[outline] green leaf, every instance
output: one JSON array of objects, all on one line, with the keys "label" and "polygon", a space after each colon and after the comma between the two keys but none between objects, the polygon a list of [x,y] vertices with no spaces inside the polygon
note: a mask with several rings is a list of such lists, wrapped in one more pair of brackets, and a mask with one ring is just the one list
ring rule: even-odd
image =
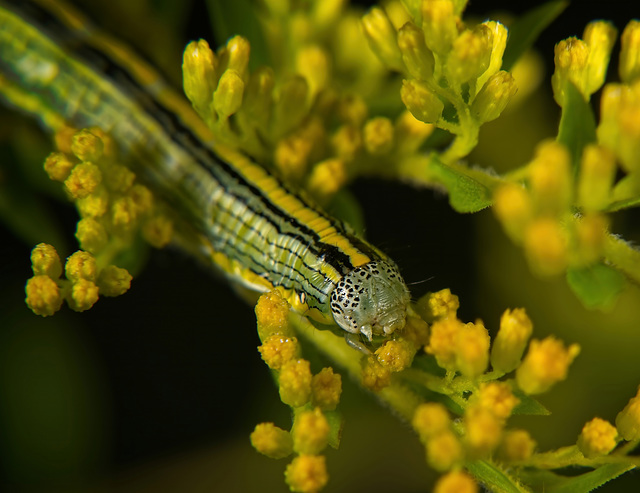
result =
[{"label": "green leaf", "polygon": [[565,85],[565,104],[563,108],[558,132],[557,141],[565,145],[570,153],[574,171],[578,167],[584,145],[596,141],[596,125],[594,115],[590,103],[586,101],[580,92],[571,82],[567,81]]},{"label": "green leaf", "polygon": [[444,186],[448,190],[450,204],[456,212],[465,213],[477,212],[492,205],[492,189],[496,179],[479,170],[473,170],[461,165],[448,165],[443,163],[439,160],[434,158],[430,160],[429,167],[430,178]]},{"label": "green leaf", "polygon": [[515,21],[509,28],[509,37],[503,58],[502,68],[505,70],[510,70],[522,54],[530,49],[542,31],[552,23],[569,5],[569,1],[551,1],[530,10]]},{"label": "green leaf", "polygon": [[323,413],[328,421],[330,429],[329,436],[329,446],[335,449],[338,449],[340,444],[344,422],[344,418],[342,414],[336,411],[324,411]]},{"label": "green leaf", "polygon": [[549,415],[552,413],[547,408],[534,398],[526,394],[519,389],[515,389],[513,393],[520,401],[517,406],[513,409],[513,414],[526,415]]},{"label": "green leaf", "polygon": [[606,310],[611,309],[621,291],[625,284],[625,279],[624,275],[612,267],[601,263],[585,268],[570,268],[567,272],[567,281],[572,290],[581,301],[586,308]]},{"label": "green leaf", "polygon": [[257,4],[251,0],[208,0],[207,4],[216,42],[220,46],[224,45],[228,39],[236,35],[241,35],[249,40],[251,47],[251,52],[249,64],[252,69],[264,65],[270,65],[270,57],[267,44],[257,14]]},{"label": "green leaf", "polygon": [[578,492],[585,493],[593,490],[616,478],[635,467],[633,464],[613,463],[601,466],[595,469],[580,475],[567,477],[551,471],[529,469],[523,472],[522,477],[525,482],[536,490],[545,491],[545,493],[569,493]]},{"label": "green leaf", "polygon": [[494,464],[488,461],[473,461],[465,464],[467,469],[474,477],[487,486],[489,490],[495,493],[523,493],[531,491],[509,475],[503,470]]}]

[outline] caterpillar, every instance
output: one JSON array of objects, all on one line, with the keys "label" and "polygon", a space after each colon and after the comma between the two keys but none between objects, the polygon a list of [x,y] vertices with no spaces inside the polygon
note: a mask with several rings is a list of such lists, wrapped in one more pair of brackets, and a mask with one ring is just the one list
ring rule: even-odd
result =
[{"label": "caterpillar", "polygon": [[0,0],[0,75],[37,99],[37,105],[28,107],[0,89],[0,97],[8,104],[40,118],[43,126],[50,127],[49,121],[41,116],[45,110],[55,112],[76,128],[97,126],[110,134],[119,145],[121,153],[140,178],[164,198],[204,239],[201,254],[233,282],[258,292],[279,289],[295,310],[322,323],[335,323],[349,334],[362,334],[370,341],[374,335],[388,336],[404,326],[410,293],[394,262],[378,249],[357,236],[344,224],[330,217],[247,156],[219,144],[185,99],[167,85],[154,69],[121,43],[103,33],[69,5],[53,0]]}]

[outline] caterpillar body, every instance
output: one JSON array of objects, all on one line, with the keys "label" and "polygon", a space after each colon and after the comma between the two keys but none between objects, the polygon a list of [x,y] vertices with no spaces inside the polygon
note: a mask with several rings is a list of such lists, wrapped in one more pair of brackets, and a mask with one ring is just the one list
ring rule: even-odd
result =
[{"label": "caterpillar body", "polygon": [[[126,161],[146,183],[171,204],[202,238],[200,254],[234,281],[257,291],[280,290],[296,311],[325,323],[333,321],[348,333],[365,335],[370,341],[373,335],[388,335],[404,326],[410,294],[394,262],[379,250],[352,233],[349,228],[312,205],[248,157],[214,142],[210,132],[185,99],[172,90],[153,69],[116,40],[102,33],[68,5],[52,0],[0,0],[0,77],[36,98],[36,107],[23,105],[0,86],[0,96],[8,103],[36,116],[51,110],[77,128],[98,126],[113,137]],[[49,121],[41,118],[45,126],[51,126]]]}]

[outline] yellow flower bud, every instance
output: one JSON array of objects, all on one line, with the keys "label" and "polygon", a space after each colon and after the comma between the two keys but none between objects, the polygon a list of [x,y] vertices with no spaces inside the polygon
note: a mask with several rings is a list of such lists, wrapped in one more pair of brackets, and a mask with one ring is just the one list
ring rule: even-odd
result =
[{"label": "yellow flower bud", "polygon": [[271,369],[280,370],[283,365],[297,357],[299,349],[297,339],[294,337],[289,338],[278,334],[273,334],[266,339],[258,348],[264,361]]},{"label": "yellow flower bud", "polygon": [[489,354],[490,338],[487,330],[479,319],[476,323],[468,323],[463,325],[457,333],[455,342],[456,346],[455,352],[456,358],[455,366],[463,375],[469,378],[475,378],[482,374],[487,368],[489,361]]},{"label": "yellow flower bud", "polygon": [[112,164],[105,168],[104,177],[104,183],[110,191],[122,193],[127,191],[133,184],[136,177],[134,173],[125,166],[116,164]]},{"label": "yellow flower bud", "polygon": [[424,85],[414,80],[404,80],[400,93],[402,101],[415,118],[425,123],[434,123],[438,121],[442,114],[444,107],[444,103],[431,91]]},{"label": "yellow flower bud", "polygon": [[573,344],[566,349],[562,342],[551,336],[541,341],[532,339],[528,352],[520,366],[516,371],[516,381],[519,387],[527,394],[539,394],[547,391],[557,382],[566,379],[568,368],[580,351],[579,345]]},{"label": "yellow flower bud", "polygon": [[52,152],[46,159],[44,163],[44,168],[46,172],[51,180],[63,182],[67,179],[72,169],[75,165],[75,163],[71,161],[67,155],[60,152]]},{"label": "yellow flower bud", "polygon": [[153,196],[150,190],[146,187],[139,184],[134,184],[128,191],[126,196],[132,206],[137,214],[143,214],[149,211],[153,204]]},{"label": "yellow flower bud", "polygon": [[506,420],[511,414],[516,405],[521,401],[512,394],[510,385],[506,382],[497,382],[482,383],[479,390],[474,397],[474,399],[477,405],[492,412],[498,419]]},{"label": "yellow flower bud", "polygon": [[292,453],[293,449],[293,442],[290,433],[276,426],[272,423],[259,423],[255,428],[250,437],[251,444],[258,452],[266,456],[274,459],[278,459],[286,457]]},{"label": "yellow flower bud", "polygon": [[561,144],[555,141],[546,141],[537,146],[535,157],[529,165],[529,179],[531,186],[531,193],[538,211],[543,213],[559,215],[567,211],[571,205],[572,183],[570,156],[566,148]]},{"label": "yellow flower bud", "polygon": [[591,458],[606,455],[616,447],[617,443],[617,437],[618,433],[615,427],[607,421],[597,417],[585,424],[577,441],[577,446],[586,458]]},{"label": "yellow flower bud", "polygon": [[391,340],[387,341],[379,348],[374,352],[377,358],[379,363],[393,372],[399,372],[411,366],[416,350],[412,343],[402,339],[400,340]]},{"label": "yellow flower bud", "polygon": [[268,337],[274,334],[281,334],[284,336],[289,336],[291,332],[289,325],[289,315],[290,305],[276,289],[260,296],[256,305],[255,310],[257,321],[258,331],[261,341],[266,341]]},{"label": "yellow flower bud", "polygon": [[609,22],[600,20],[591,22],[587,25],[583,34],[583,38],[589,49],[588,63],[585,85],[587,95],[590,95],[597,91],[604,84],[612,49],[616,39],[617,31],[615,27]]},{"label": "yellow flower bud", "polygon": [[90,217],[87,217],[80,220],[77,224],[76,234],[75,235],[82,249],[95,254],[100,253],[106,245],[108,241],[108,237],[105,228],[96,220]]},{"label": "yellow flower bud", "polygon": [[554,98],[560,107],[564,106],[565,99],[566,85],[569,82],[573,83],[586,100],[590,95],[587,91],[587,80],[589,53],[589,48],[585,42],[575,37],[571,37],[556,44],[554,53],[555,70],[551,80]]},{"label": "yellow flower bud", "polygon": [[287,467],[285,471],[285,480],[291,491],[301,493],[315,493],[322,489],[328,481],[328,475],[324,456],[300,455],[293,460]]},{"label": "yellow flower bud", "polygon": [[232,69],[227,69],[221,76],[217,87],[213,95],[213,107],[220,117],[225,119],[238,111],[242,105],[244,88],[244,83],[238,72]]},{"label": "yellow flower bud", "polygon": [[31,251],[31,258],[32,268],[34,275],[44,275],[55,279],[59,278],[62,272],[62,265],[58,254],[54,247],[45,243],[40,243]]},{"label": "yellow flower bud", "polygon": [[622,438],[628,441],[631,441],[640,439],[640,386],[636,395],[636,396],[630,399],[624,409],[620,412],[618,414],[615,421],[618,432]]},{"label": "yellow flower bud", "polygon": [[52,315],[61,308],[63,299],[58,286],[55,281],[48,276],[44,275],[37,275],[28,280],[25,287],[26,296],[25,301],[29,308],[36,314],[44,317]]},{"label": "yellow flower bud", "polygon": [[393,146],[394,140],[394,130],[393,125],[389,119],[384,117],[376,117],[366,122],[363,131],[365,148],[371,155],[382,155],[390,152]]},{"label": "yellow flower bud", "polygon": [[331,140],[332,146],[336,155],[347,163],[355,159],[363,145],[362,140],[362,135],[359,129],[352,125],[346,124],[338,128]]},{"label": "yellow flower bud", "polygon": [[93,193],[96,188],[100,183],[102,179],[102,175],[99,168],[94,164],[89,162],[85,162],[76,165],[72,170],[69,176],[64,182],[66,189],[72,199],[77,199],[85,197]]},{"label": "yellow flower bud", "polygon": [[528,226],[533,215],[533,206],[530,194],[520,184],[510,183],[505,183],[497,188],[493,196],[494,205],[493,210],[505,229],[506,233],[510,236],[512,240],[519,242],[522,240],[526,227]]},{"label": "yellow flower bud", "polygon": [[608,220],[605,215],[597,213],[591,213],[585,215],[576,222],[574,231],[575,251],[573,253],[572,264],[584,266],[593,264],[602,257],[607,236]]},{"label": "yellow flower bud", "polygon": [[127,270],[113,265],[109,265],[100,271],[97,282],[100,294],[109,297],[120,296],[130,289],[132,277]]},{"label": "yellow flower bud", "polygon": [[173,223],[167,216],[160,214],[156,214],[145,222],[142,229],[142,233],[145,240],[151,245],[156,248],[163,248],[169,244],[173,236]]},{"label": "yellow flower bud", "polygon": [[504,433],[503,438],[498,450],[498,455],[502,460],[509,461],[527,461],[532,455],[536,446],[536,442],[531,437],[529,433],[525,430],[509,430]]},{"label": "yellow flower bud", "polygon": [[250,44],[248,40],[241,36],[237,35],[229,39],[226,45],[227,63],[227,70],[234,70],[244,82],[248,77],[248,66],[250,55]]},{"label": "yellow flower bud", "polygon": [[446,66],[450,82],[458,84],[462,84],[476,78],[488,69],[489,65],[493,43],[493,34],[489,27],[479,23],[473,30],[465,30],[455,39]]},{"label": "yellow flower bud", "polygon": [[305,404],[309,401],[311,394],[311,383],[312,377],[309,362],[303,359],[291,360],[283,364],[279,376],[279,393],[282,402],[292,407],[299,407]]},{"label": "yellow flower bud", "polygon": [[453,1],[449,0],[424,0],[422,3],[422,13],[423,23],[422,27],[427,45],[433,52],[443,55],[449,52],[455,39],[458,35],[457,24],[458,18],[455,13]]},{"label": "yellow flower bud", "polygon": [[[492,34],[492,44],[490,56],[489,65],[485,72],[480,75],[476,82],[476,92],[478,92],[486,83],[488,79],[499,71],[502,65],[502,60],[505,49],[508,36],[507,28],[499,22],[495,21],[486,21],[481,23],[488,28]],[[534,77],[529,78],[534,79]]]},{"label": "yellow flower bud", "polygon": [[99,297],[99,290],[94,282],[86,279],[81,278],[73,282],[73,283],[68,303],[71,309],[78,312],[86,311],[92,307],[97,301]]},{"label": "yellow flower bud", "polygon": [[198,113],[204,117],[208,117],[209,107],[213,97],[213,93],[217,85],[216,74],[217,61],[215,55],[208,45],[207,41],[201,39],[199,40],[190,42],[185,49],[183,56],[183,62],[182,67],[184,92]]},{"label": "yellow flower bud", "polygon": [[325,50],[319,46],[315,45],[310,45],[299,50],[296,59],[296,69],[298,73],[304,77],[307,81],[311,95],[315,95],[321,90],[325,88],[330,77],[330,62],[329,57]]},{"label": "yellow flower bud", "polygon": [[449,371],[457,369],[456,362],[456,343],[458,334],[464,326],[461,321],[453,317],[446,318],[435,321],[431,327],[431,333],[428,346],[424,350],[429,354],[434,355],[439,366]]},{"label": "yellow flower bud", "polygon": [[346,167],[344,161],[335,157],[334,159],[328,159],[316,164],[312,169],[307,181],[307,189],[311,191],[316,199],[322,202],[327,202],[332,197],[346,184],[348,177]]},{"label": "yellow flower bud", "polygon": [[462,471],[452,471],[440,477],[436,483],[434,488],[433,493],[476,493],[479,491],[478,486],[472,477]]},{"label": "yellow flower bud", "polygon": [[82,217],[88,217],[95,218],[103,216],[107,212],[109,204],[109,195],[106,189],[101,184],[91,194],[76,201],[76,205],[81,216]]},{"label": "yellow flower bud", "polygon": [[485,123],[497,119],[504,110],[511,99],[517,91],[515,80],[511,74],[505,71],[499,71],[490,77],[482,87],[476,96],[471,106],[471,110],[478,122]]},{"label": "yellow flower bud", "polygon": [[396,39],[396,31],[384,10],[378,7],[374,7],[362,17],[362,23],[365,35],[372,50],[389,69],[399,70],[402,66],[402,57]]},{"label": "yellow flower bud", "polygon": [[102,157],[104,148],[102,140],[88,129],[82,129],[73,136],[71,143],[71,151],[79,160],[84,162],[91,161],[97,161]]},{"label": "yellow flower bud", "polygon": [[435,128],[433,124],[427,124],[417,120],[408,110],[402,112],[396,121],[395,134],[396,148],[399,153],[411,154],[416,152],[424,142],[433,132]]},{"label": "yellow flower bud", "polygon": [[244,112],[255,121],[256,125],[260,128],[266,128],[270,119],[273,94],[273,89],[275,84],[273,70],[269,67],[261,67],[252,73],[246,88],[242,107]]},{"label": "yellow flower bud", "polygon": [[138,214],[139,211],[135,203],[131,197],[123,196],[114,201],[111,208],[111,219],[114,229],[120,234],[125,234],[129,233],[137,226]]},{"label": "yellow flower bud", "polygon": [[449,430],[451,424],[451,420],[447,409],[441,403],[422,403],[416,409],[411,423],[413,427],[418,434],[421,441],[426,444],[428,440],[442,432]]},{"label": "yellow flower bud", "polygon": [[401,53],[403,62],[409,74],[414,78],[420,80],[425,80],[433,76],[434,66],[435,62],[433,54],[427,47],[424,40],[424,32],[412,23],[407,21],[398,32],[397,42]]},{"label": "yellow flower bud", "polygon": [[316,408],[312,411],[304,411],[296,415],[292,431],[293,443],[294,451],[301,454],[307,454],[314,455],[318,454],[327,446],[330,429],[327,419],[319,408]]},{"label": "yellow flower bud", "polygon": [[506,373],[513,371],[520,363],[524,350],[533,330],[533,326],[531,321],[523,308],[519,308],[512,310],[507,309],[503,314],[500,321],[500,328],[494,340],[491,352],[491,365],[495,371]]},{"label": "yellow flower bud", "polygon": [[568,240],[566,232],[555,219],[542,217],[532,222],[525,231],[524,244],[525,253],[531,268],[537,275],[545,277],[554,276],[564,272],[567,266],[568,260]]},{"label": "yellow flower bud", "polygon": [[619,71],[620,79],[625,83],[631,83],[640,76],[640,21],[633,19],[626,26],[621,37],[621,47],[619,63]]},{"label": "yellow flower bud", "polygon": [[391,381],[391,371],[386,367],[380,364],[375,357],[371,356],[366,360],[362,375],[362,383],[364,387],[374,392],[378,392],[389,385]]},{"label": "yellow flower bud", "polygon": [[312,405],[324,410],[330,411],[335,410],[339,402],[342,390],[342,382],[340,374],[335,374],[330,366],[322,369],[319,373],[313,376],[311,385],[312,387]]},{"label": "yellow flower bud", "polygon": [[97,269],[95,257],[88,252],[79,250],[72,254],[67,260],[65,267],[65,274],[67,279],[75,283],[81,279],[84,279],[92,282],[95,281],[97,273]]},{"label": "yellow flower bud", "polygon": [[415,347],[419,348],[428,344],[429,338],[429,325],[422,318],[415,316],[408,316],[407,319],[406,324],[403,330],[403,339],[412,343]]},{"label": "yellow flower bud", "polygon": [[454,318],[459,307],[459,299],[457,295],[452,294],[449,288],[446,288],[434,293],[428,293],[419,299],[416,304],[416,308],[419,314],[427,321],[432,321],[436,319],[450,317]]},{"label": "yellow flower bud", "polygon": [[611,191],[616,171],[615,155],[609,150],[602,146],[594,144],[588,144],[584,149],[581,161],[577,192],[578,196],[578,202],[585,211],[597,211],[602,209],[609,204]]},{"label": "yellow flower bud", "polygon": [[498,445],[501,439],[504,424],[504,420],[500,419],[492,410],[477,405],[468,407],[467,408],[464,415],[465,435],[465,441],[472,450],[474,454],[481,457],[485,457],[491,453]]},{"label": "yellow flower bud", "polygon": [[313,143],[303,135],[297,133],[280,140],[277,144],[274,154],[274,160],[277,167],[281,173],[288,181],[297,182],[302,179],[306,171],[309,157],[312,149]]},{"label": "yellow flower bud", "polygon": [[449,470],[453,467],[461,462],[464,458],[464,451],[462,445],[457,437],[452,431],[448,429],[428,439],[426,446],[427,463],[434,469],[441,472]]},{"label": "yellow flower bud", "polygon": [[368,109],[366,102],[358,95],[353,95],[345,95],[339,99],[336,111],[341,121],[356,126],[361,126],[367,117]]}]

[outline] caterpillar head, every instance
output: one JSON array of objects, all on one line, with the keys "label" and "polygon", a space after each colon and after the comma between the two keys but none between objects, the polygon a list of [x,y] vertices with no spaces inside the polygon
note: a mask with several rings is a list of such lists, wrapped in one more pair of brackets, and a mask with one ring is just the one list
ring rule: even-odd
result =
[{"label": "caterpillar head", "polygon": [[373,261],[353,270],[343,277],[334,289],[331,295],[331,307],[334,319],[341,328],[350,333],[363,333],[370,341],[373,335],[388,335],[404,327],[406,320],[406,312],[410,299],[409,291],[396,266],[389,261]]}]

